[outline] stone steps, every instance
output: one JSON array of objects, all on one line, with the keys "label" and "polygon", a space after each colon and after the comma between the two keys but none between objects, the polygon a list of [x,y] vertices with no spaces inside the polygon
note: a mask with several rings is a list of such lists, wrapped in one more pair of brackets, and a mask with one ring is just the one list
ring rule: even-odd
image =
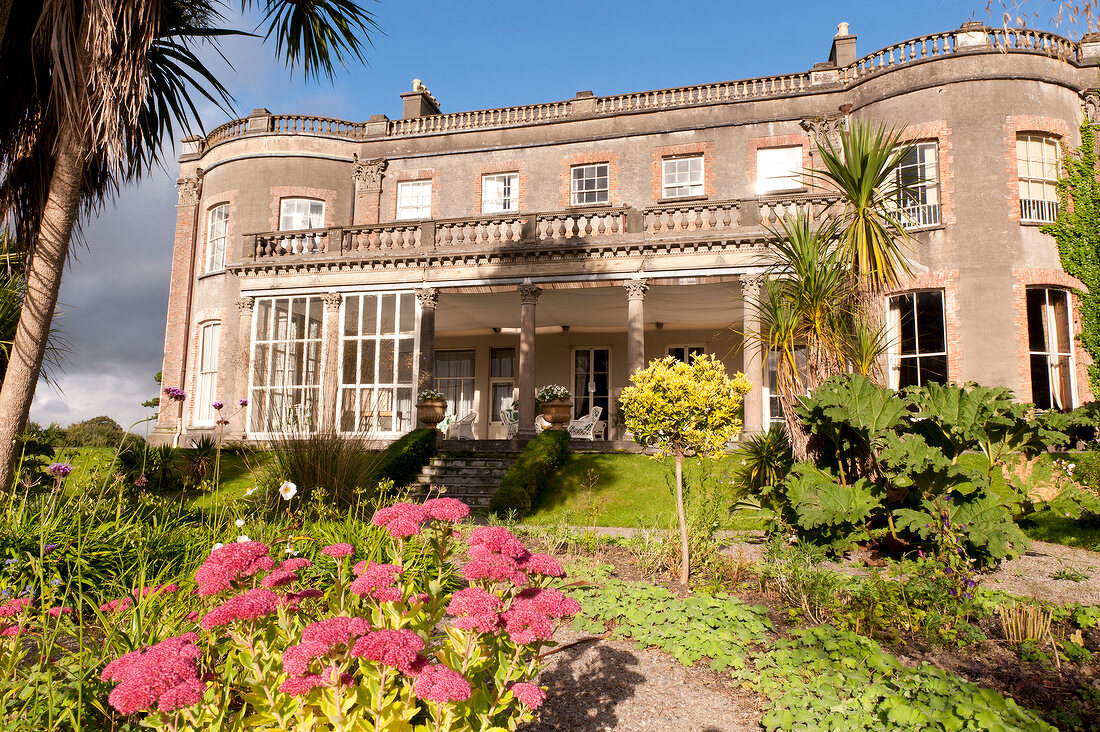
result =
[{"label": "stone steps", "polygon": [[415,480],[416,491],[413,496],[424,499],[443,495],[461,500],[475,510],[487,508],[490,499],[499,487],[501,480],[518,457],[519,452],[492,451],[482,452],[462,450],[438,453],[422,470]]}]

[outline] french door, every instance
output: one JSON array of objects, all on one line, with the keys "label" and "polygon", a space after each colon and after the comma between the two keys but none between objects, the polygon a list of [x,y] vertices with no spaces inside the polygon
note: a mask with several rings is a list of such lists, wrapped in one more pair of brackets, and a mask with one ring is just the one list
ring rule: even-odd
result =
[{"label": "french door", "polygon": [[590,413],[595,406],[602,409],[600,420],[608,420],[611,393],[610,374],[610,349],[605,347],[573,348],[573,387],[574,419],[578,419]]}]

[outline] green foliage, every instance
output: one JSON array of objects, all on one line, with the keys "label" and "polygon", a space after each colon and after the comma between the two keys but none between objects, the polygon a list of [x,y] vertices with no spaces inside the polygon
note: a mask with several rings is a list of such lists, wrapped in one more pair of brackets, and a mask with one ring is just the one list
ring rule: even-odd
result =
[{"label": "green foliage", "polygon": [[69,426],[65,432],[64,445],[68,447],[116,447],[120,442],[124,434],[123,428],[114,420],[107,416],[99,416]]},{"label": "green foliage", "polygon": [[409,432],[383,450],[376,467],[377,479],[390,479],[396,487],[404,487],[412,484],[421,470],[436,453],[436,430],[431,428],[419,428]]},{"label": "green foliage", "polygon": [[519,517],[527,515],[531,510],[534,501],[546,487],[550,479],[569,455],[569,434],[562,430],[545,430],[527,443],[517,460],[501,480],[500,487],[490,500],[489,511],[503,516],[513,512]]},{"label": "green foliage", "polygon": [[[294,500],[303,503],[309,503],[314,490],[321,488],[336,506],[345,507],[352,505],[366,495],[372,494],[378,481],[379,453],[364,449],[361,439],[331,430],[309,433],[279,433],[270,440],[272,459],[263,482],[268,488],[278,486],[285,481],[293,482],[299,491]],[[275,491],[269,491],[270,501],[275,505],[281,505],[281,500]]]},{"label": "green foliage", "polygon": [[1088,370],[1090,388],[1093,393],[1100,393],[1100,183],[1097,179],[1097,162],[1093,127],[1085,117],[1080,124],[1081,145],[1077,150],[1066,154],[1064,160],[1064,174],[1059,182],[1060,205],[1056,222],[1041,229],[1056,239],[1063,270],[1083,283],[1088,291],[1077,293],[1082,331],[1077,337],[1080,344],[1092,357]]},{"label": "green foliage", "polygon": [[30,423],[20,436],[17,451],[21,479],[27,484],[36,485],[41,485],[51,480],[44,470],[52,463],[55,454],[56,438],[50,431],[44,430],[35,423]]},{"label": "green foliage", "polygon": [[706,454],[720,453],[724,446],[741,431],[740,411],[743,395],[749,391],[751,385],[742,373],[731,379],[727,376],[723,364],[710,355],[693,357],[691,365],[669,356],[652,362],[649,366],[631,376],[631,385],[622,390],[620,401],[626,427],[639,445],[655,447],[665,455],[682,455],[690,451]]},{"label": "green foliage", "polygon": [[874,510],[881,502],[875,494],[873,484],[862,478],[848,485],[838,484],[833,476],[808,463],[800,463],[793,466],[785,484],[787,504],[794,513],[794,522],[802,532],[820,545],[834,551],[842,551],[850,547],[852,543],[870,538],[867,529]]},{"label": "green foliage", "polygon": [[759,494],[767,487],[775,487],[787,475],[793,463],[793,454],[786,430],[780,424],[772,424],[766,432],[750,435],[743,439],[733,455],[735,466],[733,481],[740,494]]},{"label": "green foliage", "polygon": [[739,672],[736,677],[769,698],[770,707],[761,722],[766,730],[843,730],[847,731],[938,730],[953,732],[960,730],[997,730],[1001,732],[1054,732],[1055,728],[1043,722],[1038,716],[997,693],[925,664],[910,669],[882,649],[876,642],[851,632],[839,631],[827,625],[793,631],[791,637],[777,641],[773,648],[754,658],[753,667]]}]

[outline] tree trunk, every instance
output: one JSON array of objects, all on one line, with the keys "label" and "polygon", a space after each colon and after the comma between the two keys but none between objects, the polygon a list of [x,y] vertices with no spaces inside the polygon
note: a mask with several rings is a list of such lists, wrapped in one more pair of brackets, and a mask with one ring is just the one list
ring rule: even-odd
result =
[{"label": "tree trunk", "polygon": [[0,390],[0,487],[7,488],[13,486],[18,437],[25,428],[38,379],[57,301],[64,267],[82,194],[82,163],[84,152],[77,142],[66,117],[62,115],[55,153],[55,165],[43,213],[26,276],[26,290],[12,348],[10,360]]},{"label": "tree trunk", "polygon": [[689,579],[690,565],[688,531],[683,496],[683,472],[682,468],[683,458],[683,453],[682,449],[677,449],[675,455],[676,493],[677,510],[680,530],[682,556],[681,561],[680,580],[683,585],[687,586]]}]

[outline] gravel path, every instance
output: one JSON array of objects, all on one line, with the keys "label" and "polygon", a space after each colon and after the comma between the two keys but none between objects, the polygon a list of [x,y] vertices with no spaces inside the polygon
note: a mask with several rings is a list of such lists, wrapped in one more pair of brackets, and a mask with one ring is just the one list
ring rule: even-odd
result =
[{"label": "gravel path", "polygon": [[[536,682],[547,687],[547,700],[536,721],[522,727],[523,732],[600,732],[614,730],[618,732],[739,732],[743,730],[759,730],[760,713],[756,697],[732,684],[727,675],[718,674],[705,667],[686,668],[657,650],[638,650],[632,643],[603,639],[578,643],[547,657],[547,666]],[[580,638],[567,627],[555,638],[564,645]]]},{"label": "gravel path", "polygon": [[[984,587],[1001,590],[1020,596],[1028,596],[1064,604],[1079,602],[1083,604],[1100,604],[1100,553],[1033,540],[1031,548],[1025,555],[1017,559],[1005,562],[994,572],[983,577],[981,583]],[[1070,579],[1054,579],[1054,575],[1062,571],[1076,571],[1087,578],[1076,582]]]}]

